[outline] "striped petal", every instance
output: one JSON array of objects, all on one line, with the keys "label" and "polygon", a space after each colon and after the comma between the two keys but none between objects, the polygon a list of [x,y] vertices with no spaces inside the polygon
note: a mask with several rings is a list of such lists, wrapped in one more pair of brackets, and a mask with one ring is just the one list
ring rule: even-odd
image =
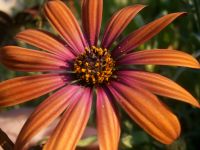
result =
[{"label": "striped petal", "polygon": [[49,1],[45,6],[44,10],[47,17],[51,23],[60,34],[65,40],[68,45],[75,51],[76,55],[80,54],[80,53],[84,52],[84,50],[87,45],[83,35],[80,27],[76,19],[73,14],[67,6],[61,1]]},{"label": "striped petal", "polygon": [[92,46],[97,44],[100,31],[102,18],[103,4],[103,0],[83,0],[82,3],[82,22],[83,28],[86,34],[86,36],[88,39],[90,46]]},{"label": "striped petal", "polygon": [[21,131],[17,139],[15,146],[15,150],[22,150],[32,137],[36,134],[41,130],[46,127],[63,112],[72,101],[78,97],[76,96],[81,97],[80,92],[77,92],[79,90],[79,86],[67,86],[52,95],[39,105],[34,111],[26,122]]},{"label": "striped petal", "polygon": [[23,48],[15,46],[5,46],[7,47],[3,47],[0,52],[0,61],[6,66],[11,69],[19,71],[46,71],[65,70],[68,66],[69,65],[65,62],[61,60],[56,56],[52,54],[40,51]]},{"label": "striped petal", "polygon": [[158,74],[145,72],[139,71],[119,71],[118,73],[118,77],[124,82],[125,82],[130,86],[131,86],[134,84],[132,83],[137,84],[143,87],[149,91],[158,95],[165,96],[171,98],[177,99],[184,102],[188,103],[192,105],[200,108],[200,106],[198,102],[194,97],[183,88],[177,84],[173,81],[165,77]]},{"label": "striped petal", "polygon": [[132,50],[150,39],[157,34],[164,28],[178,17],[186,13],[181,12],[179,13],[174,13],[166,15],[144,26],[140,28],[132,33],[121,42],[119,44],[113,51],[113,56],[119,56],[125,53],[127,53],[131,51]]},{"label": "striped petal", "polygon": [[84,88],[82,91],[81,96],[82,94],[81,98],[78,98],[73,101],[67,110],[64,114],[61,121],[60,122],[56,128],[55,132],[53,134],[49,140],[48,140],[46,146],[45,144],[44,150],[74,150],[77,144],[83,133],[89,118],[90,113],[91,109],[92,101],[92,93],[90,89],[88,88]]},{"label": "striped petal", "polygon": [[110,97],[108,97],[104,90],[102,88],[98,88],[97,91],[97,104],[96,102],[97,118],[98,136],[100,150],[117,150],[118,148],[118,144],[120,136],[120,126],[119,121],[117,116],[116,111]]},{"label": "striped petal", "polygon": [[146,64],[161,65],[178,66],[194,68],[200,68],[200,65],[196,59],[190,55],[186,53],[180,51],[174,50],[160,49],[156,49],[154,50],[145,50],[128,54],[121,58],[118,62],[118,64],[123,65],[137,64],[141,65]]},{"label": "striped petal", "polygon": [[52,91],[64,85],[67,79],[66,78],[64,75],[52,74],[48,74],[46,75],[38,75],[23,77],[19,77],[5,81],[1,82],[0,85],[0,106],[10,106],[22,103],[36,98]]},{"label": "striped petal", "polygon": [[102,43],[102,47],[107,48],[109,48],[111,45],[119,36],[131,21],[137,14],[137,13],[145,7],[144,5],[136,5],[132,6],[129,6],[122,9],[115,13],[109,21],[104,34],[103,36]]},{"label": "striped petal", "polygon": [[74,58],[74,56],[72,53],[70,48],[66,46],[65,46],[64,42],[61,42],[57,37],[52,34],[51,33],[40,30],[37,30],[30,29],[23,31],[16,35],[16,38],[31,45],[35,46],[39,48],[54,54],[58,56],[59,56],[60,59],[65,60],[69,60]]},{"label": "striped petal", "polygon": [[109,88],[115,98],[135,122],[139,125],[149,134],[156,139],[162,143],[167,144],[171,144],[180,134],[180,125],[178,120],[174,114],[162,103],[158,100],[156,96],[143,89],[138,88],[131,88],[122,84],[116,83],[118,82],[113,82]]}]

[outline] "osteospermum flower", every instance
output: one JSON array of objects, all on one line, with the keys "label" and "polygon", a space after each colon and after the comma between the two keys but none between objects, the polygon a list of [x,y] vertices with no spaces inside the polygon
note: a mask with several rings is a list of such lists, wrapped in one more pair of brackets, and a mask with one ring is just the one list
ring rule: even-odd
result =
[{"label": "osteospermum flower", "polygon": [[13,46],[7,46],[2,48],[0,52],[1,62],[6,66],[11,69],[19,71],[36,72],[43,72],[44,74],[21,77],[19,77],[5,81],[0,84],[0,106],[10,106],[31,100],[57,89],[59,89],[39,105],[31,115],[22,129],[15,144],[15,150],[20,150],[24,149],[29,140],[41,130],[49,125],[52,121],[63,113],[62,118],[56,128],[52,135],[48,140],[44,148],[48,150],[71,150],[75,149],[76,145],[84,131],[89,117],[93,100],[96,96],[96,120],[100,150],[117,150],[120,136],[120,123],[117,110],[114,102],[118,102],[131,118],[149,134],[161,143],[168,144],[172,143],[180,134],[180,124],[176,117],[163,103],[159,101],[156,95],[164,96],[182,101],[190,104],[199,108],[199,103],[184,89],[172,81],[158,74],[130,69],[130,67],[120,67],[126,65],[144,65],[148,64],[161,65],[180,66],[194,68],[200,68],[200,66],[196,59],[186,53],[175,50],[160,49],[146,50],[135,52],[134,48],[145,42],[161,31],[165,27],[175,19],[184,14],[183,12],[168,14],[142,27],[131,33],[116,46],[111,50],[111,46],[128,24],[144,6],[142,5],[137,5],[126,7],[115,13],[108,23],[103,34],[101,45],[97,45],[101,26],[103,0],[83,0],[82,7],[82,24],[84,32],[82,32],[80,26],[69,8],[62,1],[51,1],[46,4],[44,9],[47,18],[63,39],[59,38],[45,31],[29,29],[17,34],[16,38],[29,44],[42,49],[42,51],[35,50]]}]

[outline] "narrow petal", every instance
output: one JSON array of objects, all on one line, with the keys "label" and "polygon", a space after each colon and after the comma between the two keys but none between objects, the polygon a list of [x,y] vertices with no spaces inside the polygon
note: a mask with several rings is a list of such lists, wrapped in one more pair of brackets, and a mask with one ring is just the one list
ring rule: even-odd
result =
[{"label": "narrow petal", "polygon": [[64,85],[67,79],[66,79],[64,75],[52,74],[49,74],[45,75],[38,75],[23,77],[19,77],[5,81],[0,83],[0,106],[4,107],[5,106],[10,106],[22,103],[36,98],[52,91]]},{"label": "narrow petal", "polygon": [[200,106],[197,100],[188,92],[183,88],[177,84],[173,81],[165,77],[155,73],[151,73],[139,71],[121,71],[118,73],[119,79],[131,86],[133,85],[133,83],[137,84],[143,87],[149,91],[158,95],[165,96],[170,98],[177,99],[181,101],[185,102],[197,107],[200,107]]},{"label": "narrow petal", "polygon": [[113,51],[113,56],[119,56],[125,53],[127,53],[131,51],[132,50],[150,39],[157,34],[169,24],[173,21],[178,17],[186,13],[181,12],[179,13],[174,13],[166,15],[144,26],[140,28],[132,33],[121,42],[119,44]]},{"label": "narrow petal", "polygon": [[174,50],[160,49],[156,49],[154,50],[145,50],[128,54],[121,58],[118,62],[118,64],[123,65],[137,64],[141,65],[146,64],[161,65],[178,66],[194,68],[200,68],[200,64],[199,63],[195,58],[188,54],[180,51]]},{"label": "narrow petal", "polygon": [[91,109],[92,101],[92,93],[90,89],[88,88],[84,88],[82,91],[81,96],[82,94],[81,98],[78,98],[73,101],[67,110],[64,114],[61,121],[60,122],[56,128],[55,132],[53,134],[49,140],[48,140],[46,145],[45,146],[44,150],[74,150],[77,144],[83,133],[89,118],[90,113]]},{"label": "narrow petal", "polygon": [[40,51],[23,48],[15,46],[5,46],[7,47],[3,47],[0,51],[0,61],[7,67],[14,70],[21,71],[47,71],[64,70],[69,66],[68,63],[61,60],[59,58],[52,54]]},{"label": "narrow petal", "polygon": [[98,88],[97,91],[97,101],[96,105],[97,115],[97,120],[98,134],[98,138],[99,142],[100,150],[117,150],[118,148],[118,144],[120,136],[120,126],[118,118],[116,113],[117,113],[115,108],[114,107],[113,103],[112,105],[111,97],[108,97],[104,90],[102,88]]},{"label": "narrow petal", "polygon": [[103,4],[103,0],[83,0],[82,5],[82,20],[83,28],[86,34],[86,36],[88,39],[90,46],[96,45],[97,44],[100,31],[102,19]]},{"label": "narrow petal", "polygon": [[131,88],[122,84],[116,83],[118,82],[113,82],[109,88],[115,98],[119,103],[135,122],[139,125],[148,133],[153,137],[162,143],[167,144],[171,144],[180,134],[180,125],[178,120],[176,116],[163,104],[158,100],[156,96],[143,89],[137,87],[133,88]]},{"label": "narrow petal", "polygon": [[[44,128],[46,127],[63,112],[72,101],[77,98],[77,96],[81,97],[79,90],[79,86],[71,86],[71,85],[63,88],[57,92],[52,95],[39,105],[34,111],[26,122],[21,131],[19,135],[15,144],[15,150],[22,150],[25,146],[31,139],[32,137]],[[79,92],[79,96],[78,94]]]},{"label": "narrow petal", "polygon": [[84,52],[84,50],[87,45],[79,25],[76,19],[73,14],[67,6],[61,1],[50,1],[45,5],[45,9],[44,10],[47,17],[51,23],[60,34],[65,40],[68,45],[75,51],[77,55],[83,52]]},{"label": "narrow petal", "polygon": [[119,36],[127,26],[137,14],[140,11],[146,6],[143,5],[136,5],[132,6],[129,6],[122,9],[115,13],[112,17],[108,23],[106,27],[106,29],[103,36],[102,43],[102,47],[107,48],[109,48],[111,45]]},{"label": "narrow petal", "polygon": [[37,30],[29,29],[24,31],[23,31],[16,35],[16,39],[18,39],[29,44],[37,47],[47,51],[56,55],[59,56],[60,59],[65,60],[70,60],[74,58],[75,57],[72,53],[70,48],[64,45],[64,42],[59,41],[61,40],[56,39],[57,37],[52,34],[51,33],[40,30]]}]

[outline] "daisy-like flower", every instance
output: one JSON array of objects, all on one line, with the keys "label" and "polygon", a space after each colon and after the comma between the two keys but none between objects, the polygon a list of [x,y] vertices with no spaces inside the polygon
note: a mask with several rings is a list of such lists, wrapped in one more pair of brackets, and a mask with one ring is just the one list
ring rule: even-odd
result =
[{"label": "daisy-like flower", "polygon": [[42,49],[42,51],[35,50],[13,46],[7,46],[2,48],[0,52],[0,58],[2,63],[9,68],[17,71],[38,72],[43,72],[43,74],[15,78],[5,81],[0,84],[0,106],[10,106],[31,100],[57,89],[57,91],[41,103],[31,115],[20,132],[15,145],[15,150],[21,150],[25,148],[30,139],[42,129],[46,127],[56,118],[62,114],[62,118],[44,147],[47,150],[73,150],[81,137],[87,124],[90,115],[92,103],[95,98],[96,104],[96,119],[98,139],[100,150],[117,150],[120,137],[120,122],[115,104],[117,102],[127,112],[129,116],[149,134],[161,143],[168,144],[172,143],[180,134],[180,125],[177,118],[163,103],[159,101],[156,95],[164,96],[185,102],[197,107],[200,107],[199,103],[184,89],[172,81],[158,74],[142,71],[134,70],[124,66],[131,66],[151,64],[156,65],[161,65],[180,66],[200,69],[200,66],[196,59],[188,54],[176,50],[160,49],[137,51],[132,50],[150,39],[158,33],[175,19],[185,13],[179,12],[166,15],[142,27],[131,33],[115,47],[111,49],[112,44],[138,12],[146,6],[140,5],[128,6],[115,13],[109,21],[103,34],[101,45],[97,45],[99,36],[102,18],[103,0],[83,0],[82,5],[82,22],[83,32],[74,16],[68,7],[62,1],[49,1],[45,6],[44,11],[49,21],[62,38],[59,38],[45,31],[29,29],[17,34],[16,38],[29,44]]}]

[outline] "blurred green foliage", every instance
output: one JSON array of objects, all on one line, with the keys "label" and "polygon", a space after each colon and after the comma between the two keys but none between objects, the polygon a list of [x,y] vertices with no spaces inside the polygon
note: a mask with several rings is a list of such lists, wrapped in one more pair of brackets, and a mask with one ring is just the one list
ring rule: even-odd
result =
[{"label": "blurred green foliage", "polygon": [[[181,11],[188,12],[187,16],[182,17],[178,19],[150,41],[140,46],[137,50],[157,48],[171,48],[181,50],[191,54],[199,60],[200,56],[200,0],[123,0],[104,0],[104,10],[102,28],[102,32],[108,20],[114,12],[128,5],[133,5],[137,3],[148,5],[141,13],[140,12],[137,16],[130,24],[122,34],[117,42],[136,29],[149,22],[159,17],[168,13]],[[182,126],[182,133],[179,139],[171,145],[166,146],[159,143],[149,136],[131,120],[125,112],[121,109],[121,119],[122,133],[120,145],[120,150],[160,150],[164,149],[169,150],[196,150],[200,148],[199,138],[200,140],[200,111],[197,109],[185,104],[162,97],[160,99],[169,105],[170,107],[179,118]],[[11,17],[0,11],[0,46],[8,45],[10,44],[19,45],[25,47],[29,47],[28,45],[15,41],[14,37],[16,33],[27,28],[40,28],[54,32],[50,27],[43,14],[42,8],[44,1],[42,0],[33,0],[25,1],[22,0],[23,6],[21,11],[15,11],[14,15]],[[189,91],[200,101],[200,71],[191,69],[175,67],[147,66],[147,70],[159,73],[172,79]],[[0,66],[0,80],[2,81],[17,76],[26,75],[28,74],[10,71],[2,66]],[[80,0],[66,0],[65,2],[72,8],[74,13],[80,21]],[[41,101],[33,101],[16,107],[29,106],[34,107]],[[92,117],[88,125],[94,125],[94,118]],[[46,96],[39,99],[43,100]]]}]

